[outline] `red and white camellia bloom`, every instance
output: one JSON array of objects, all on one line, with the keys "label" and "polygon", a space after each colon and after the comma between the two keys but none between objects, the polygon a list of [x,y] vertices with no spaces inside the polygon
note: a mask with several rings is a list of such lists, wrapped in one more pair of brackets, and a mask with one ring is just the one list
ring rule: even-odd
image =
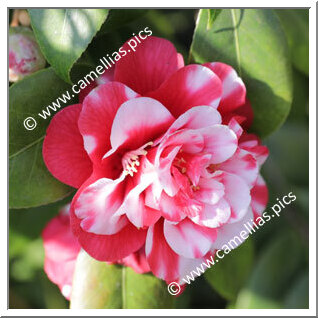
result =
[{"label": "red and white camellia bloom", "polygon": [[72,230],[82,248],[95,259],[102,261],[115,262],[144,247],[147,261],[151,271],[158,277],[168,282],[179,281],[212,253],[237,234],[245,222],[249,221],[263,212],[267,201],[267,188],[258,171],[268,155],[268,149],[261,145],[257,137],[243,131],[251,122],[251,107],[246,98],[246,90],[242,81],[231,67],[222,63],[212,63],[184,66],[183,60],[169,41],[149,36],[134,52],[118,61],[115,67],[113,81],[97,86],[86,96],[81,104],[68,106],[55,115],[50,124],[43,145],[44,160],[48,168],[57,179],[78,189],[70,208]]},{"label": "red and white camellia bloom", "polygon": [[[76,237],[73,234],[70,227],[70,222],[69,211],[70,203],[61,209],[58,215],[48,222],[42,233],[43,242],[45,254],[44,269],[49,279],[54,283],[58,285],[63,296],[69,300],[71,295],[73,277],[75,269],[76,260],[81,249]],[[132,268],[138,273],[144,273],[150,271],[145,255],[144,249],[143,248],[116,262]]]}]

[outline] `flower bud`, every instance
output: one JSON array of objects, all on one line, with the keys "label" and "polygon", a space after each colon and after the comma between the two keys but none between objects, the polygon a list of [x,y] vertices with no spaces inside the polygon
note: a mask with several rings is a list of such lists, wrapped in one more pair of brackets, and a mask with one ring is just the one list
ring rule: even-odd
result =
[{"label": "flower bud", "polygon": [[45,67],[46,62],[44,56],[43,56],[32,32],[29,28],[23,27],[14,27],[9,30],[9,82],[15,82],[21,79],[27,75],[31,74]]}]

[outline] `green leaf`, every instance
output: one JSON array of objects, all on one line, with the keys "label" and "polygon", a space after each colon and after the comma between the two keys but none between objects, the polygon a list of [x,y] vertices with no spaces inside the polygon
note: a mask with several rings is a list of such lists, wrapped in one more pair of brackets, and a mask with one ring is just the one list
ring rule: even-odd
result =
[{"label": "green leaf", "polygon": [[291,110],[288,119],[291,120],[308,124],[309,108],[309,84],[308,77],[302,73],[293,68],[293,87],[294,85],[293,100]]},{"label": "green leaf", "polygon": [[109,9],[29,9],[32,27],[43,54],[59,76],[65,81],[71,83],[70,75],[70,71],[73,65],[79,58],[85,50],[106,19]]},{"label": "green leaf", "polygon": [[308,75],[309,71],[309,9],[276,9],[275,11],[278,15],[281,21],[287,36],[289,46],[292,57],[292,61],[295,67],[300,71]]},{"label": "green leaf", "polygon": [[253,263],[253,259],[254,253],[252,241],[250,238],[237,248],[233,250],[210,269],[205,272],[204,276],[212,286],[215,290],[228,300],[234,300],[236,297],[240,289],[245,282],[251,270]]},{"label": "green leaf", "polygon": [[208,30],[211,29],[214,22],[219,14],[221,13],[222,9],[208,9],[208,23],[207,28]]},{"label": "green leaf", "polygon": [[277,16],[272,10],[254,9],[223,9],[214,22],[212,28],[207,31],[208,17],[207,9],[201,9],[199,14],[190,51],[191,59],[196,62],[203,63],[211,61],[219,61],[229,64],[234,67],[242,78],[247,88],[247,95],[251,102],[254,112],[254,121],[252,130],[262,137],[268,135],[278,128],[285,121],[290,109],[292,98],[292,80],[290,63],[286,38]]},{"label": "green leaf", "polygon": [[[148,12],[148,9],[110,9],[109,13],[105,22],[101,28],[100,33],[108,32],[115,29],[122,27],[122,26],[131,22],[139,18],[144,15]],[[136,30],[136,32],[138,31],[140,30]]]},{"label": "green leaf", "polygon": [[[9,90],[9,194],[9,208],[23,208],[44,205],[58,200],[68,195],[73,189],[56,180],[48,171],[43,161],[42,154],[42,144],[50,118],[44,120],[37,115],[70,87],[58,77],[52,69],[48,68],[31,75],[11,86]],[[39,125],[32,131],[26,130],[23,124],[25,118],[30,116],[35,117]]]},{"label": "green leaf", "polygon": [[73,283],[71,302],[71,309],[88,308],[92,309],[111,308],[117,309],[122,308],[139,308],[144,309],[149,308],[172,308],[173,304],[173,297],[168,293],[166,284],[162,281],[151,275],[147,274],[137,274],[130,268],[117,265],[110,265],[104,262],[99,262],[92,258],[82,250],[77,259]]},{"label": "green leaf", "polygon": [[289,290],[290,283],[294,277],[296,272],[302,264],[302,247],[300,243],[299,238],[295,233],[290,231],[281,233],[272,239],[260,257],[253,271],[247,284],[241,291],[238,296],[235,308],[283,308],[283,302],[282,302],[285,292]]}]

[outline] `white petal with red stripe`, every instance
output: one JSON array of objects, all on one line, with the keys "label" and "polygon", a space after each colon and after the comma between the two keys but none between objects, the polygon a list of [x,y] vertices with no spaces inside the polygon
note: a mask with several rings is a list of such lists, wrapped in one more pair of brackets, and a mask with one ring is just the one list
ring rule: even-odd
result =
[{"label": "white petal with red stripe", "polygon": [[81,193],[74,204],[75,214],[81,221],[80,225],[82,229],[88,232],[96,234],[111,235],[120,231],[128,222],[125,216],[116,215],[115,213],[123,202],[125,188],[122,181],[122,178],[114,181],[110,179],[102,178],[89,186],[84,190]]},{"label": "white petal with red stripe", "polygon": [[251,189],[251,204],[252,210],[255,216],[261,216],[265,209],[268,201],[268,190],[265,182],[261,175],[259,175],[256,181],[256,182],[255,186]]},{"label": "white petal with red stripe", "polygon": [[244,217],[248,210],[251,201],[250,190],[248,186],[244,180],[238,176],[222,171],[218,171],[213,174],[213,178],[220,182],[224,184],[225,193],[224,198],[231,207],[231,216],[227,223],[233,223],[238,221]]},{"label": "white petal with red stripe", "polygon": [[225,125],[214,125],[214,126],[203,128],[198,131],[203,135],[204,139],[205,146],[204,147],[204,151],[212,155],[210,163],[213,164],[218,164],[225,161],[232,156],[235,152],[237,148],[237,138],[234,132]]},{"label": "white petal with red stripe", "polygon": [[245,104],[246,90],[245,85],[234,69],[230,66],[226,64],[219,62],[214,62],[210,63],[203,64],[209,68],[219,77],[222,82],[222,87],[223,91],[221,100],[219,108],[221,112],[227,112],[235,109],[239,106]]},{"label": "white petal with red stripe", "polygon": [[253,187],[256,181],[258,175],[258,171],[259,171],[257,162],[253,155],[246,151],[242,149],[238,148],[234,155],[229,159],[218,166],[218,169],[224,171],[237,175],[244,179],[248,186],[251,188]]},{"label": "white petal with red stripe", "polygon": [[187,218],[176,224],[174,224],[166,220],[165,219],[164,226],[164,235],[168,243],[173,250],[173,251],[182,256],[189,258],[198,258],[204,256],[209,250],[211,246],[212,242],[214,242],[216,238],[217,231],[213,229],[202,227],[194,223]]}]

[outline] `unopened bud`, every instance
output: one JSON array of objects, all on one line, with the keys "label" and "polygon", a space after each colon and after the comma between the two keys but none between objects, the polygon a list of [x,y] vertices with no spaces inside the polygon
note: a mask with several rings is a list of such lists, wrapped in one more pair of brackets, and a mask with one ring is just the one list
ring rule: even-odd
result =
[{"label": "unopened bud", "polygon": [[25,76],[33,73],[45,67],[46,62],[44,56],[43,56],[32,32],[29,28],[23,27],[15,27],[9,29],[9,79],[11,82],[15,82],[21,79]]}]

